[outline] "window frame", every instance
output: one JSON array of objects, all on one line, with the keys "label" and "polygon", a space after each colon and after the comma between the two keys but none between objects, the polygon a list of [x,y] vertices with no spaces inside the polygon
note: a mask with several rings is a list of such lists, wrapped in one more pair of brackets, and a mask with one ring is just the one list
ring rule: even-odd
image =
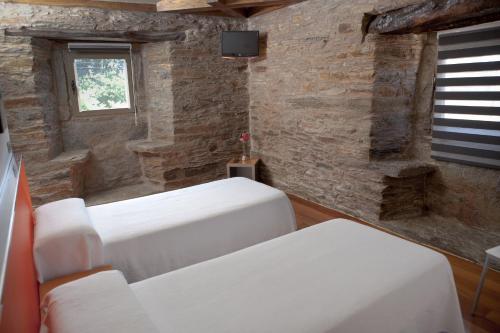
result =
[{"label": "window frame", "polygon": [[[77,117],[100,116],[135,113],[134,89],[132,60],[129,52],[118,51],[116,52],[110,51],[102,52],[89,50],[84,52],[72,50],[73,51],[66,50],[65,61],[65,69],[67,88],[69,98],[68,100],[72,114]],[[122,59],[126,61],[127,69],[129,96],[130,108],[108,109],[80,111],[79,104],[79,95],[76,78],[75,59]]]}]

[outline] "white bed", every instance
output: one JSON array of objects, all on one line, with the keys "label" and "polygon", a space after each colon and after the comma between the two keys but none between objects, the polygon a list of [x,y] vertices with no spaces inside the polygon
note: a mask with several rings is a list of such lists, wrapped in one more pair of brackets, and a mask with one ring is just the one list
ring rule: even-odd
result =
[{"label": "white bed", "polygon": [[[54,229],[51,225],[48,231],[43,231],[44,227],[39,227],[41,220],[60,220],[56,226],[66,225],[67,219],[62,212],[78,211],[80,209],[63,206],[75,206],[75,202],[68,201],[50,206],[51,212],[47,214],[47,207],[42,206],[36,211],[37,220],[35,228],[35,260],[39,277],[41,282],[67,274],[90,269],[108,262],[116,269],[122,271],[129,282],[138,281],[233,252],[286,234],[296,230],[294,211],[285,193],[266,185],[243,178],[232,178],[169,192],[86,208],[81,202],[83,212],[78,214],[89,220],[96,233],[93,237],[76,241],[56,235],[61,241],[59,247],[54,248]],[[57,258],[61,250],[67,253],[71,246],[76,257],[88,252],[86,259],[79,262],[74,260],[61,264],[64,258]],[[102,242],[102,252],[98,251],[95,244],[88,250],[73,246],[79,242],[85,245],[98,242]],[[81,231],[69,231],[74,234]]]},{"label": "white bed", "polygon": [[[45,322],[53,333],[111,332],[120,327],[120,332],[154,332],[153,326],[158,332],[193,333],[246,333],[264,332],[275,333],[351,333],[368,332],[381,333],[418,332],[427,333],[434,332],[463,333],[464,329],[452,273],[448,262],[444,256],[431,250],[365,226],[345,220],[335,220],[312,227],[221,257],[127,286],[119,272],[105,272],[58,287],[48,294],[44,302]],[[127,331],[127,322],[136,326]]]}]

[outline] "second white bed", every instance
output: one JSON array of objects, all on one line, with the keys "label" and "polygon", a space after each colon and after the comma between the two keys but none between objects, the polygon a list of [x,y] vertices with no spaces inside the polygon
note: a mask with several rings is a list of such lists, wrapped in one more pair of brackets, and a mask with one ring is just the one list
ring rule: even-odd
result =
[{"label": "second white bed", "polygon": [[127,286],[119,272],[106,272],[67,284],[53,290],[45,300],[47,317],[45,323],[53,333],[159,332],[192,333],[204,332],[209,333],[277,333],[354,333],[365,332],[388,333],[444,332],[463,333],[464,329],[452,273],[449,264],[444,256],[431,250],[362,225],[344,220],[336,220],[309,228],[215,259]]}]

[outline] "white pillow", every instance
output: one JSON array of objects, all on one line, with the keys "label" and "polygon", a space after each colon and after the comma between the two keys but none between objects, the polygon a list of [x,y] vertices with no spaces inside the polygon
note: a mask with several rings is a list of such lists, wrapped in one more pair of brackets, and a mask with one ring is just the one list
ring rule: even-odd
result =
[{"label": "white pillow", "polygon": [[104,261],[102,241],[93,226],[83,199],[67,199],[44,205],[35,210],[34,251],[34,259],[40,283],[63,276],[92,269],[103,265]]},{"label": "white pillow", "polygon": [[114,332],[127,333],[155,333],[159,332],[127,283],[121,272],[115,271],[108,271],[99,273],[61,285],[48,293],[42,303],[42,324],[49,333],[110,333]]}]

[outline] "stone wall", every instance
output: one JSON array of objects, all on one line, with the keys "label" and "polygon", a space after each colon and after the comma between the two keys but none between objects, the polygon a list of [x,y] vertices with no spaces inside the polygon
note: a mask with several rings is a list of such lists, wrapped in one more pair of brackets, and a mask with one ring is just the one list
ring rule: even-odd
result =
[{"label": "stone wall", "polygon": [[[44,80],[38,75],[34,75],[34,67],[40,73],[47,73],[47,66],[43,66],[43,58],[47,57],[39,43],[28,38],[15,38],[5,37],[0,35],[1,46],[0,53],[2,60],[0,64],[1,84],[9,125],[11,129],[11,137],[14,150],[23,150],[26,159],[32,158],[47,161],[55,155],[60,148],[60,142],[55,141],[54,116],[52,85],[51,76]],[[39,54],[39,58],[35,58],[35,54]]]},{"label": "stone wall", "polygon": [[[363,14],[398,7],[421,0],[310,0],[290,7],[245,21],[232,19],[23,5],[0,3],[0,28],[27,26],[91,30],[136,29],[186,32],[186,41],[146,44],[135,55],[140,58],[138,99],[139,103],[138,127],[131,117],[88,120],[70,120],[61,114],[61,105],[54,106],[53,84],[48,73],[48,41],[0,36],[0,87],[4,94],[14,148],[26,155],[37,202],[141,181],[158,185],[163,189],[173,189],[224,177],[226,160],[241,153],[237,135],[251,125],[253,154],[262,157],[261,175],[264,181],[297,195],[355,216],[424,243],[430,244],[478,261],[482,259],[483,250],[500,243],[500,171],[431,160],[430,155],[433,78],[436,58],[436,40],[434,35],[379,36],[368,35],[363,43],[361,28]],[[246,29],[247,25],[262,32],[262,56],[249,62],[224,60],[219,55],[219,32],[226,29]]]},{"label": "stone wall", "polygon": [[[250,28],[258,29],[266,35],[264,56],[250,63],[250,124],[254,138],[252,150],[263,158],[265,180],[298,195],[371,221],[377,221],[381,213],[382,192],[387,186],[384,182],[384,165],[370,166],[371,157],[404,150],[407,142],[397,147],[402,136],[407,136],[407,125],[401,126],[398,121],[391,122],[393,116],[408,123],[411,97],[403,95],[410,90],[407,82],[415,79],[418,60],[414,59],[418,52],[412,49],[417,37],[390,37],[368,36],[364,44],[361,28],[363,14],[374,10],[374,5],[363,1],[335,1],[313,0],[250,20]],[[384,70],[393,63],[400,64],[409,59],[413,65],[401,73],[396,67],[390,71]],[[392,139],[384,134],[388,131],[399,136]],[[398,131],[404,127],[404,134]]]},{"label": "stone wall", "polygon": [[499,171],[434,161],[430,157],[430,138],[432,82],[435,60],[435,41],[425,35],[383,36],[368,35],[362,43],[361,25],[364,13],[379,11],[418,1],[343,1],[311,0],[282,10],[251,19],[249,28],[259,30],[263,33],[263,56],[250,62],[250,126],[253,136],[252,151],[263,159],[262,175],[267,182],[299,196],[358,217],[418,241],[433,245],[478,261],[482,260],[483,250],[500,242],[500,217]]},{"label": "stone wall", "polygon": [[5,37],[2,30],[0,37],[0,88],[4,97],[4,105],[10,132],[12,146],[15,152],[22,152],[31,186],[33,202],[36,206],[48,200],[55,200],[83,194],[82,178],[84,174],[83,169],[88,159],[88,153],[78,151],[73,154],[62,153],[62,140],[59,126],[49,59],[50,55],[50,42],[28,38],[19,38]]},{"label": "stone wall", "polygon": [[[237,139],[240,131],[248,129],[247,63],[223,61],[219,55],[219,32],[228,29],[242,30],[247,26],[244,20],[195,16],[105,10],[88,8],[70,8],[0,3],[0,29],[27,27],[52,30],[60,29],[75,30],[119,30],[186,31],[186,41],[137,45],[134,57],[136,65],[138,115],[136,120],[132,114],[107,116],[74,117],[69,110],[64,93],[65,84],[56,70],[60,64],[60,57],[57,53],[57,43],[41,39],[3,37],[0,46],[0,88],[4,93],[6,108],[9,115],[12,139],[15,150],[24,153],[36,204],[73,195],[79,196],[134,183],[149,182],[170,188],[222,178],[225,161],[239,154]],[[68,163],[58,174],[44,172],[43,163],[60,164],[62,160]],[[74,182],[72,191],[59,191],[61,172]],[[75,163],[80,167],[75,178]],[[43,190],[43,194],[37,195],[39,190]]]},{"label": "stone wall", "polygon": [[[239,60],[227,60],[220,57],[220,31],[232,28],[221,20],[188,32],[186,41],[169,43],[168,45],[151,45],[144,48],[145,71],[152,74],[146,78],[147,103],[150,110],[161,109],[161,112],[150,112],[150,128],[148,140],[135,143],[129,146],[140,155],[144,173],[150,182],[161,185],[168,189],[174,189],[225,177],[227,160],[239,155],[240,145],[238,139],[241,132],[248,130],[248,115],[247,62]],[[234,25],[233,29],[243,29],[243,25]]]},{"label": "stone wall", "polygon": [[419,65],[420,56],[422,49],[422,36],[410,34],[402,36],[378,36],[373,39],[375,44],[374,79],[372,90],[372,114],[370,159],[378,160],[404,159],[410,157],[410,152],[415,111],[413,107],[416,75]]}]

